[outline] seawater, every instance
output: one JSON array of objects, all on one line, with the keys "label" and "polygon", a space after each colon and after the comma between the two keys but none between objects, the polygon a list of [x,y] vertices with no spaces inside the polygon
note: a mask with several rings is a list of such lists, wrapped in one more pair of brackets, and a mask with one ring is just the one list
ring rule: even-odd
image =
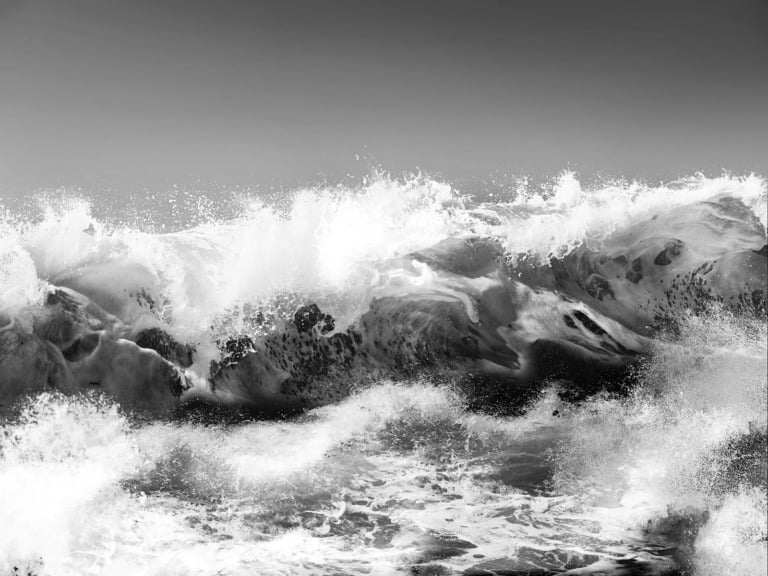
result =
[{"label": "seawater", "polygon": [[[553,381],[533,400],[523,416],[493,415],[467,411],[466,398],[447,383],[425,377],[407,381],[381,380],[343,401],[288,420],[227,423],[196,419],[149,421],[134,418],[102,396],[66,397],[49,392],[26,400],[16,416],[3,422],[0,434],[0,574],[86,574],[448,574],[469,571],[558,571],[624,573],[766,574],[768,501],[763,473],[767,404],[766,321],[714,308],[704,315],[681,316],[676,334],[661,335],[629,395],[598,395],[577,404],[564,402],[557,392],[564,383]],[[243,305],[261,306],[280,316],[297,300],[315,300],[344,324],[360,313],[380,279],[378,263],[457,235],[487,235],[500,239],[511,255],[544,260],[586,242],[597,245],[611,233],[670,205],[682,206],[724,193],[740,198],[766,224],[766,184],[760,177],[687,178],[662,187],[620,182],[584,190],[573,174],[566,174],[546,187],[517,186],[504,197],[478,203],[445,183],[418,176],[400,180],[379,176],[354,189],[305,189],[274,201],[246,195],[228,197],[226,208],[202,193],[175,205],[173,222],[149,198],[120,213],[101,215],[98,202],[69,192],[45,195],[25,206],[7,206],[0,228],[0,298],[6,311],[40,302],[45,285],[77,275],[106,298],[146,286],[164,295],[159,310],[176,336],[199,343],[204,356],[197,369],[217,353],[203,345],[213,333],[238,329]]]}]

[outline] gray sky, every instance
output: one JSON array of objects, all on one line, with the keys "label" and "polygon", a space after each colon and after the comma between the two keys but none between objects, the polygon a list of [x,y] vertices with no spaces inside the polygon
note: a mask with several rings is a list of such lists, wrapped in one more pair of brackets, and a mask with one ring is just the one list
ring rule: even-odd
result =
[{"label": "gray sky", "polygon": [[495,173],[554,174],[569,166],[587,176],[599,173],[663,180],[700,170],[768,173],[768,4],[762,0],[641,0],[503,0],[264,1],[250,0],[0,0],[0,191],[9,194],[62,185],[130,191],[199,183],[226,186],[287,186],[367,172],[373,164],[395,173],[421,169],[452,180],[483,179]]}]

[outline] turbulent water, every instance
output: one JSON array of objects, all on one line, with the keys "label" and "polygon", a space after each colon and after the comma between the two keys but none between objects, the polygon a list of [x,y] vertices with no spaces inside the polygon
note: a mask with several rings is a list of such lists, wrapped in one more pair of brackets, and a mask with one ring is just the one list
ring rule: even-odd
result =
[{"label": "turbulent water", "polygon": [[548,183],[521,182],[478,199],[429,178],[373,178],[354,188],[313,189],[267,198],[252,194],[177,194],[135,198],[121,206],[65,191],[3,202],[0,232],[0,574],[212,575],[293,574],[766,574],[768,562],[766,292],[766,181],[759,177],[688,178],[660,187],[616,181],[584,188],[571,173]]}]

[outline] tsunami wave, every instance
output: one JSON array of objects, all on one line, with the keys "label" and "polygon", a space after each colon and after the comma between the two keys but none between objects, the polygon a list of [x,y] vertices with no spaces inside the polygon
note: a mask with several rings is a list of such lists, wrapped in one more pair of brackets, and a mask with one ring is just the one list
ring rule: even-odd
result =
[{"label": "tsunami wave", "polygon": [[0,523],[0,572],[42,574],[343,574],[766,573],[766,270],[768,261],[766,183],[761,177],[692,177],[658,187],[617,181],[586,189],[568,172],[550,183],[525,182],[480,200],[425,176],[395,179],[379,174],[355,188],[311,189],[274,197],[240,194],[139,198],[120,209],[67,191],[5,204],[0,229]]}]

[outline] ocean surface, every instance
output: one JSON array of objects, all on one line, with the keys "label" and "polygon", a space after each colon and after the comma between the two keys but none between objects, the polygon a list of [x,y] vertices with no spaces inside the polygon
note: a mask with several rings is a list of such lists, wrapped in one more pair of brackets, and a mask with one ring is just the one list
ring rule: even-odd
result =
[{"label": "ocean surface", "polygon": [[354,186],[320,187],[268,195],[196,191],[137,196],[119,204],[71,191],[50,191],[22,199],[0,198],[0,575],[252,575],[635,574],[758,575],[768,573],[766,274],[766,180],[758,176],[691,177],[656,186],[618,180],[582,185],[573,173],[547,181],[522,180],[478,198],[430,177],[373,176]]}]

